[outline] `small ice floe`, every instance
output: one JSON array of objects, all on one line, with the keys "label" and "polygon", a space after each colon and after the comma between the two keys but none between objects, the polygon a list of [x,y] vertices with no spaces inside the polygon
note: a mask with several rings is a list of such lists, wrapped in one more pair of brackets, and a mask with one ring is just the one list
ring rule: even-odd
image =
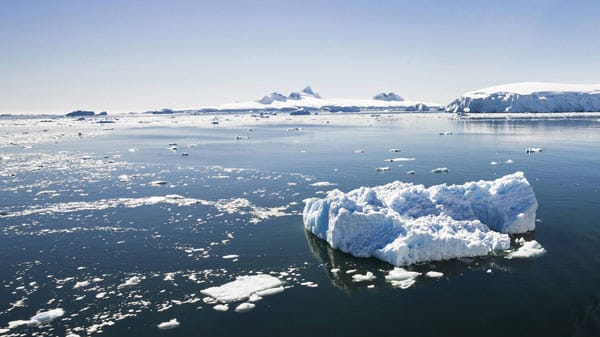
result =
[{"label": "small ice floe", "polygon": [[127,287],[129,287],[137,285],[141,282],[141,278],[137,276],[133,276],[125,281],[124,283],[120,284],[119,284],[117,288],[119,289]]},{"label": "small ice floe", "polygon": [[241,140],[248,139],[251,137],[247,136],[243,136],[237,135],[233,138],[236,140]]},{"label": "small ice floe", "polygon": [[167,181],[159,180],[155,180],[157,181],[152,181],[148,183],[148,185],[153,186],[163,186],[169,184],[169,182]]},{"label": "small ice floe", "polygon": [[228,254],[230,255],[225,255],[221,257],[224,259],[235,259],[239,258],[239,255],[235,254]]},{"label": "small ice floe", "polygon": [[124,174],[123,175],[119,175],[118,178],[119,182],[128,182],[130,181],[130,177],[128,175]]},{"label": "small ice floe", "polygon": [[441,272],[434,271],[430,271],[426,273],[425,272],[425,276],[432,278],[439,278],[443,276],[444,274]]},{"label": "small ice floe", "polygon": [[235,312],[242,313],[248,312],[254,309],[256,306],[255,304],[247,302],[245,302],[240,304],[235,308]]},{"label": "small ice floe", "polygon": [[35,315],[28,320],[22,320],[12,321],[8,322],[8,327],[5,332],[17,327],[26,325],[27,326],[35,326],[47,324],[55,319],[63,316],[65,312],[62,308],[53,309],[46,311],[40,312]]},{"label": "small ice floe", "polygon": [[371,281],[377,278],[376,277],[372,272],[368,272],[365,274],[356,274],[352,275],[352,281],[355,282],[360,282]]},{"label": "small ice floe", "polygon": [[313,288],[318,287],[318,284],[314,282],[310,281],[306,281],[306,282],[299,283],[304,286]]},{"label": "small ice floe", "polygon": [[356,153],[361,154],[365,152],[365,150],[363,149],[358,149],[353,152]]},{"label": "small ice floe", "polygon": [[257,302],[263,299],[262,297],[257,294],[253,294],[248,298],[248,302],[253,302],[251,303]]},{"label": "small ice floe", "polygon": [[76,289],[88,286],[90,283],[90,281],[86,280],[87,281],[76,282],[76,283],[73,287],[73,289]]},{"label": "small ice floe", "polygon": [[416,277],[420,276],[422,274],[418,272],[409,271],[403,268],[397,267],[387,273],[389,274],[385,276],[386,281],[390,282],[392,286],[397,287],[404,289],[408,288],[413,285],[416,281]]},{"label": "small ice floe", "polygon": [[255,294],[262,296],[268,295],[279,292],[283,290],[283,283],[277,278],[271,275],[259,274],[257,275],[239,276],[235,280],[216,287],[212,287],[199,291],[203,294],[225,303],[244,300]]},{"label": "small ice floe", "polygon": [[340,270],[342,269],[338,268],[333,268],[329,270],[331,271],[329,272],[336,273],[340,272]]},{"label": "small ice floe", "polygon": [[213,307],[214,310],[222,312],[225,312],[229,310],[229,308],[227,304],[218,304]]},{"label": "small ice floe", "polygon": [[128,151],[133,153],[138,151],[138,149],[136,148],[131,148],[129,149],[128,150]]},{"label": "small ice floe", "polygon": [[430,171],[433,173],[446,173],[450,170],[447,169],[449,168],[443,167],[439,168],[436,168]]},{"label": "small ice floe", "polygon": [[453,135],[453,133],[448,131],[444,131],[446,132],[439,132],[439,135]]},{"label": "small ice floe", "polygon": [[344,273],[349,274],[353,274],[357,272],[357,269],[351,269],[349,270],[348,270]]},{"label": "small ice floe", "polygon": [[527,154],[533,153],[542,152],[542,148],[531,147],[527,147],[525,150]]},{"label": "small ice floe", "polygon": [[507,164],[511,164],[515,162],[511,159],[509,159],[504,162]]},{"label": "small ice floe", "polygon": [[166,330],[173,329],[179,327],[180,323],[178,322],[176,318],[174,318],[168,321],[164,322],[163,322],[157,325],[157,328],[162,330]]},{"label": "small ice floe", "polygon": [[181,156],[189,156],[189,153],[185,152],[183,152],[182,151]]},{"label": "small ice floe", "polygon": [[396,162],[409,161],[413,161],[417,159],[413,157],[398,157],[396,158],[392,158],[383,160],[386,162]]},{"label": "small ice floe", "polygon": [[391,168],[389,167],[380,167],[376,168],[376,171],[379,172],[386,172],[391,170]]},{"label": "small ice floe", "polygon": [[492,274],[492,269],[488,269],[487,268],[486,273],[491,274]]},{"label": "small ice floe", "polygon": [[337,184],[325,181],[320,181],[322,182],[317,182],[310,184],[310,186],[317,187],[323,187],[336,186]]},{"label": "small ice floe", "polygon": [[492,161],[491,160],[490,165],[494,165],[493,166],[500,164],[496,161]]},{"label": "small ice floe", "polygon": [[390,154],[391,153],[394,153],[401,152],[401,149],[397,148],[393,148],[389,149]]},{"label": "small ice floe", "polygon": [[517,250],[510,253],[506,256],[507,259],[518,258],[532,258],[540,256],[546,253],[546,249],[541,246],[536,240],[532,240],[532,241],[522,242],[522,246],[517,249]]},{"label": "small ice floe", "polygon": [[414,175],[416,172],[413,170],[409,170],[411,171],[407,171],[406,174],[410,175]]},{"label": "small ice floe", "polygon": [[97,299],[101,299],[105,297],[107,293],[105,292],[101,292],[95,295],[97,296],[95,296]]}]

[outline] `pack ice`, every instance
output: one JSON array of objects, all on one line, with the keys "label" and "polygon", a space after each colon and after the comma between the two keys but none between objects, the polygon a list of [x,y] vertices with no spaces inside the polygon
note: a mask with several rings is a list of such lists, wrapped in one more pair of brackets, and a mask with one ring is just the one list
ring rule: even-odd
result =
[{"label": "pack ice", "polygon": [[469,182],[462,185],[438,185],[429,187],[396,181],[385,185],[373,187],[361,187],[346,193],[336,189],[329,192],[324,199],[314,198],[306,199],[303,217],[305,228],[329,243],[332,247],[359,257],[375,257],[397,266],[409,265],[419,262],[486,255],[493,251],[508,249],[510,245],[509,234],[522,233],[535,230],[535,217],[538,204],[531,186],[521,171],[490,181]]}]

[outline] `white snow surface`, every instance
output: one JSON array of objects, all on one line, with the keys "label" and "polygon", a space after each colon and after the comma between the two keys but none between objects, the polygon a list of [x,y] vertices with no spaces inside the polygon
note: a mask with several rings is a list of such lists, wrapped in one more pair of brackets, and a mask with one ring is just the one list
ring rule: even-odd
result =
[{"label": "white snow surface", "polygon": [[521,82],[490,87],[466,93],[448,105],[446,110],[450,112],[481,113],[499,113],[522,112],[547,113],[556,112],[595,112],[600,111],[600,84],[569,84],[534,82]]},{"label": "white snow surface", "polygon": [[332,247],[359,257],[375,257],[397,266],[409,265],[420,262],[486,255],[496,250],[504,250],[510,248],[510,238],[506,233],[522,233],[535,230],[535,216],[538,204],[531,186],[521,171],[490,181],[469,182],[462,185],[438,185],[429,187],[396,181],[385,185],[373,187],[361,187],[346,193],[336,189],[327,193],[324,199],[312,198],[306,199],[303,218],[306,229],[329,243]]},{"label": "white snow surface", "polygon": [[199,291],[203,294],[211,297],[221,302],[226,303],[244,300],[255,294],[262,296],[270,294],[268,290],[275,289],[279,290],[282,286],[282,282],[278,278],[264,274],[257,275],[239,276],[235,280],[217,287],[212,287]]}]

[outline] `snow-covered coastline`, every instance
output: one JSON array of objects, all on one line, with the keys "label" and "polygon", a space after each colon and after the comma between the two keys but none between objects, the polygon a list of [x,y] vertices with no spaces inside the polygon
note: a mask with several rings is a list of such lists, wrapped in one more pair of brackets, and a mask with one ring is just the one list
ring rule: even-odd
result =
[{"label": "snow-covered coastline", "polygon": [[481,89],[466,93],[446,106],[446,111],[456,113],[547,113],[596,112],[600,111],[600,84],[570,84],[535,82],[522,82],[495,86]]}]

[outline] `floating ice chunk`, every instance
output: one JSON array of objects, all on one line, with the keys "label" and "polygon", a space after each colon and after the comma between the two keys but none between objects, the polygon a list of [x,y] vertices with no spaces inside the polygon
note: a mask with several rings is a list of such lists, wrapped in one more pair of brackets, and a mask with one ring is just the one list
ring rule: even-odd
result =
[{"label": "floating ice chunk", "polygon": [[120,284],[119,284],[117,288],[119,289],[127,287],[129,287],[137,285],[141,282],[141,278],[137,276],[133,276],[125,281],[124,283]]},{"label": "floating ice chunk", "polygon": [[269,275],[259,274],[260,275],[239,276],[233,281],[217,287],[213,287],[201,290],[201,293],[216,299],[224,303],[245,300],[255,293],[262,297],[269,292],[265,293],[266,291],[277,288],[282,287],[282,282],[277,278]]},{"label": "floating ice chunk", "polygon": [[239,258],[239,255],[233,254],[229,254],[231,255],[225,255],[221,257],[224,259],[235,259]]},{"label": "floating ice chunk", "polygon": [[118,180],[121,182],[128,182],[130,181],[130,177],[128,175],[124,174],[118,176]]},{"label": "floating ice chunk", "polygon": [[492,161],[491,160],[490,165],[498,165],[498,162],[496,161]]},{"label": "floating ice chunk", "polygon": [[167,181],[159,180],[155,180],[157,181],[152,181],[148,183],[148,185],[155,186],[161,186],[169,184],[169,182]]},{"label": "floating ice chunk", "polygon": [[107,293],[105,292],[101,292],[95,295],[97,296],[95,296],[97,299],[101,299],[105,297]]},{"label": "floating ice chunk", "polygon": [[166,322],[163,322],[157,325],[158,329],[164,330],[173,329],[179,327],[180,323],[178,322],[176,318],[174,318]]},{"label": "floating ice chunk", "polygon": [[340,268],[332,268],[330,271],[333,273],[337,273],[340,272]]},{"label": "floating ice chunk", "polygon": [[486,273],[491,274],[492,274],[492,269],[488,269],[487,268]]},{"label": "floating ice chunk", "polygon": [[409,175],[414,175],[416,172],[414,170],[410,170],[405,173]]},{"label": "floating ice chunk", "polygon": [[276,287],[263,290],[259,291],[256,292],[256,295],[261,296],[267,296],[277,294],[282,292],[286,289],[282,286],[278,286],[280,287]]},{"label": "floating ice chunk", "polygon": [[530,147],[528,147],[525,149],[526,153],[533,153],[542,152],[542,148]]},{"label": "floating ice chunk", "polygon": [[398,157],[396,158],[385,159],[384,161],[389,162],[396,162],[409,161],[413,161],[417,159],[413,157]]},{"label": "floating ice chunk", "polygon": [[256,294],[253,294],[249,297],[248,302],[255,302],[259,301],[263,299],[262,297],[255,293]]},{"label": "floating ice chunk", "polygon": [[375,169],[377,170],[375,171],[382,172],[386,172],[391,170],[390,167],[379,167]]},{"label": "floating ice chunk", "polygon": [[365,150],[363,149],[358,149],[353,152],[360,154],[361,154],[365,152]]},{"label": "floating ice chunk", "polygon": [[412,271],[409,271],[403,268],[397,267],[388,272],[388,275],[384,276],[387,281],[402,281],[416,278],[416,277],[421,275],[421,273]]},{"label": "floating ice chunk", "polygon": [[322,182],[317,182],[310,184],[310,186],[317,187],[324,187],[333,186],[337,185],[337,184],[325,181],[320,181]]},{"label": "floating ice chunk", "polygon": [[449,168],[443,167],[439,168],[436,168],[431,171],[433,173],[446,173],[450,170],[447,169]]},{"label": "floating ice chunk", "polygon": [[440,185],[429,187],[396,181],[389,184],[372,188],[362,187],[346,193],[337,190],[329,191],[325,199],[311,198],[305,200],[303,219],[306,229],[329,243],[332,247],[359,257],[375,257],[398,266],[427,261],[486,255],[495,250],[504,250],[510,248],[510,238],[503,233],[523,233],[535,229],[535,214],[538,204],[532,189],[521,171],[492,181],[469,182],[463,185]]},{"label": "floating ice chunk", "polygon": [[235,308],[235,312],[242,313],[248,312],[254,309],[256,305],[252,303],[246,302],[240,304]]},{"label": "floating ice chunk", "polygon": [[515,162],[511,159],[509,159],[504,162],[507,164],[511,164]]},{"label": "floating ice chunk", "polygon": [[537,257],[542,255],[547,251],[535,240],[531,240],[533,241],[528,241],[523,243],[521,247],[520,247],[515,251],[508,254],[506,258],[510,259],[515,258],[530,258]]},{"label": "floating ice chunk", "polygon": [[377,278],[376,277],[372,272],[368,272],[365,274],[356,274],[352,275],[352,281],[355,282],[360,282],[371,281]]},{"label": "floating ice chunk", "polygon": [[442,272],[430,271],[426,273],[425,272],[425,276],[432,278],[438,278],[443,276],[444,274]]},{"label": "floating ice chunk", "polygon": [[65,312],[62,308],[53,309],[46,311],[40,312],[32,317],[28,320],[22,320],[10,321],[8,324],[8,330],[25,325],[30,326],[44,325],[49,323],[55,319],[63,316]]},{"label": "floating ice chunk", "polygon": [[87,281],[76,282],[76,283],[73,287],[73,289],[76,289],[88,286],[90,283],[90,281],[86,280]]},{"label": "floating ice chunk", "polygon": [[222,312],[225,312],[229,310],[229,306],[226,304],[218,304],[213,307],[214,310]]},{"label": "floating ice chunk", "polygon": [[4,334],[10,331],[10,329],[6,328],[0,328],[0,334]]},{"label": "floating ice chunk", "polygon": [[393,287],[397,287],[402,289],[406,289],[412,286],[417,281],[413,278],[409,279],[396,281],[396,280],[389,281]]},{"label": "floating ice chunk", "polygon": [[401,152],[401,149],[397,148],[391,148],[393,149],[389,149],[389,151],[390,153],[394,153]]},{"label": "floating ice chunk", "polygon": [[313,288],[318,287],[318,284],[314,282],[310,281],[306,281],[306,282],[299,283],[304,286]]},{"label": "floating ice chunk", "polygon": [[448,131],[444,131],[446,132],[440,132],[439,135],[453,135],[453,133]]}]

